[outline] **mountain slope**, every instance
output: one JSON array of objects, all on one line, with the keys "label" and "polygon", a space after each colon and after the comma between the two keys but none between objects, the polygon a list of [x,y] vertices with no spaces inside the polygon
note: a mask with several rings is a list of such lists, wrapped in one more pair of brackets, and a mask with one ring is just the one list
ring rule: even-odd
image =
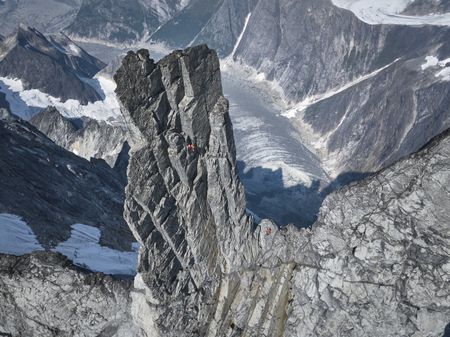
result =
[{"label": "mountain slope", "polygon": [[89,102],[95,102],[102,98],[95,88],[88,84],[83,78],[90,78],[104,66],[102,62],[89,55],[63,35],[49,40],[37,30],[20,25],[16,32],[6,38],[0,46],[0,76],[23,80],[25,89],[37,89],[54,97],[61,98],[62,102],[72,99],[78,100],[85,105]]},{"label": "mountain slope", "polygon": [[102,40],[109,42],[123,42],[128,43],[135,42],[141,39],[145,36],[155,31],[159,26],[172,17],[188,3],[188,0],[159,0],[155,1],[149,0],[103,0],[99,1],[87,0],[83,0],[80,8],[73,22],[66,28],[66,32],[72,36],[84,39]]},{"label": "mountain slope", "polygon": [[[361,20],[357,11],[364,13],[392,10],[406,10],[408,1],[387,2],[359,1],[341,1],[342,8],[336,7],[330,0],[278,1],[259,0],[242,2],[226,1],[211,17],[191,44],[205,43],[218,49],[222,57],[228,57],[225,63],[250,68],[246,76],[269,85],[272,90],[281,93],[287,110],[284,114],[296,127],[301,138],[324,161],[324,169],[333,177],[349,172],[374,172],[408,154],[415,152],[429,140],[447,128],[450,112],[446,107],[445,97],[450,84],[446,76],[447,68],[444,62],[450,57],[449,48],[450,28],[437,22],[429,25],[409,24],[369,24]],[[428,57],[439,60],[433,66],[423,69]],[[430,4],[428,10],[433,12],[435,7]]]},{"label": "mountain slope", "polygon": [[125,142],[131,142],[130,135],[126,126],[119,122],[115,125],[109,124],[104,121],[100,121],[86,117],[78,119],[69,119],[62,116],[58,110],[53,107],[48,107],[31,118],[29,122],[51,139],[58,145],[86,159],[95,158],[100,158],[106,161],[113,168]]},{"label": "mountain slope", "polygon": [[16,29],[18,24],[22,23],[28,26],[34,27],[43,32],[48,33],[55,33],[59,32],[73,20],[79,8],[81,0],[30,0],[26,1],[8,0],[2,0],[0,3],[0,20],[3,24],[0,28],[0,33],[4,35],[10,34]]},{"label": "mountain slope", "polygon": [[0,186],[0,213],[14,214],[23,218],[37,236],[38,242],[46,248],[53,248],[70,238],[72,225],[79,223],[101,229],[100,243],[108,247],[121,250],[131,250],[132,237],[122,215],[123,209],[123,182],[116,172],[101,160],[87,161],[59,147],[28,123],[6,114],[0,122]]}]

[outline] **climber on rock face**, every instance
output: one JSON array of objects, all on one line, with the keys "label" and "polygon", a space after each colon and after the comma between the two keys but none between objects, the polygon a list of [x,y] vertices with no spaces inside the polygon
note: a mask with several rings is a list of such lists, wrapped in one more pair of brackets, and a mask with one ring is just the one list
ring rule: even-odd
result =
[{"label": "climber on rock face", "polygon": [[195,145],[190,143],[190,144],[187,145],[187,149],[189,153],[194,153],[196,149]]}]

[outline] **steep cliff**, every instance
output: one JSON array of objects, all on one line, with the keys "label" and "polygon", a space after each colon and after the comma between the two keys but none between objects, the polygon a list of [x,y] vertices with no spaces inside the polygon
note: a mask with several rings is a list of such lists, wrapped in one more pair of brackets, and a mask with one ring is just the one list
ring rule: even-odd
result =
[{"label": "steep cliff", "polygon": [[[162,36],[164,31],[175,30],[179,23],[187,21],[190,14],[183,11],[174,19],[167,22],[152,38],[167,41],[177,46],[206,43],[229,62],[253,68],[253,75],[271,81],[271,86],[281,92],[291,109],[286,113],[309,148],[321,157],[329,174],[333,176],[349,172],[374,172],[419,149],[432,138],[450,126],[449,119],[450,114],[445,101],[449,83],[446,77],[436,75],[446,73],[445,62],[448,58],[450,27],[429,20],[424,23],[419,17],[409,16],[395,24],[387,24],[382,20],[376,24],[364,21],[365,16],[385,17],[383,6],[390,8],[389,2],[365,1],[298,0],[248,0],[244,1],[222,0],[201,29],[182,41]],[[408,13],[412,15],[449,11],[446,2],[425,1],[396,1],[391,7],[397,7],[404,3]],[[432,71],[422,69],[427,57],[434,57],[443,63]]]},{"label": "steep cliff", "polygon": [[281,228],[267,219],[257,225],[246,214],[242,187],[237,176],[233,137],[226,100],[222,97],[218,59],[215,53],[203,45],[183,51],[177,51],[155,64],[145,50],[128,54],[116,75],[117,93],[133,123],[142,133],[142,144],[132,152],[128,176],[125,217],[142,247],[138,275],[135,280],[134,317],[150,336],[427,336],[441,337],[445,329],[450,312],[450,294],[447,285],[450,279],[449,238],[448,234],[450,193],[446,187],[450,181],[450,135],[446,133],[436,139],[417,154],[407,158],[361,182],[335,192],[324,201],[318,221],[311,229],[298,230],[292,226]]},{"label": "steep cliff", "polygon": [[[203,46],[172,53],[156,64],[149,58],[148,51],[130,52],[125,58],[115,77],[118,86],[117,93],[132,121],[141,132],[143,140],[141,147],[132,154],[128,173],[129,183],[126,190],[125,216],[133,232],[143,247],[141,251],[138,280],[142,280],[146,286],[145,300],[151,303],[151,311],[156,324],[163,330],[171,334],[204,335],[213,312],[220,285],[221,275],[224,271],[231,272],[247,257],[236,249],[247,241],[252,225],[246,214],[243,189],[237,177],[233,134],[228,112],[228,104],[222,94],[219,63],[216,53]],[[144,317],[144,322],[149,321],[149,317]]]}]

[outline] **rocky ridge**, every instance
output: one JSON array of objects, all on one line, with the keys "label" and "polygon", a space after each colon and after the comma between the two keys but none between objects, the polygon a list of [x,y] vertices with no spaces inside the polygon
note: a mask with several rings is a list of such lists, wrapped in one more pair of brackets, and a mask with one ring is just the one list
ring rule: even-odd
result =
[{"label": "rocky ridge", "polygon": [[324,201],[317,223],[310,229],[299,230],[291,226],[281,228],[267,219],[257,225],[246,213],[242,187],[237,176],[233,136],[226,102],[221,91],[218,59],[215,53],[203,45],[182,51],[177,51],[155,64],[145,50],[128,54],[116,75],[117,93],[135,126],[140,130],[143,142],[132,153],[128,175],[125,217],[142,247],[135,285],[141,292],[136,298],[140,310],[134,314],[140,325],[151,336],[344,336],[442,336],[450,313],[450,294],[446,286],[450,280],[449,231],[450,216],[447,209],[450,202],[450,194],[446,187],[450,181],[450,137],[447,131],[414,156],[406,158],[369,178],[333,193]]},{"label": "rocky ridge", "polygon": [[114,124],[85,117],[78,119],[69,119],[61,115],[59,111],[53,107],[48,107],[32,117],[29,122],[51,139],[58,145],[86,159],[94,158],[103,159],[112,167],[114,167],[123,148],[125,142],[132,142],[131,138],[126,126],[118,121]]},{"label": "rocky ridge", "polygon": [[89,273],[73,266],[67,259],[58,254],[45,252],[20,257],[8,255],[0,255],[0,295],[2,299],[0,303],[0,336],[100,336],[133,337],[145,336],[140,329],[133,324],[129,309],[131,302],[130,290],[132,286],[131,280],[122,280],[99,274]]}]

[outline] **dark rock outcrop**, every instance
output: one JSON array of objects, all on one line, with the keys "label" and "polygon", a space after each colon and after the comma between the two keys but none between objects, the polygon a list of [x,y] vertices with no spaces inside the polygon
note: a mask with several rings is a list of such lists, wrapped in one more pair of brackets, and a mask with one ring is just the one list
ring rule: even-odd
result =
[{"label": "dark rock outcrop", "polygon": [[0,76],[21,79],[25,89],[37,89],[65,101],[69,99],[75,99],[85,105],[89,102],[95,102],[102,98],[95,88],[80,78],[90,78],[106,65],[88,54],[65,36],[61,35],[48,39],[37,30],[20,25],[16,32],[6,37],[0,45]]},{"label": "dark rock outcrop", "polygon": [[205,335],[214,309],[222,272],[231,272],[245,257],[235,249],[247,240],[252,224],[246,214],[243,189],[237,177],[234,142],[232,128],[228,113],[228,103],[222,94],[219,63],[216,53],[205,46],[200,46],[182,51],[176,51],[155,64],[146,50],[128,53],[115,77],[118,96],[129,113],[132,122],[141,132],[143,140],[140,149],[135,149],[131,157],[128,173],[129,184],[126,189],[127,201],[125,207],[125,216],[134,234],[143,247],[140,255],[139,276],[150,293],[146,298],[152,305],[158,328],[171,334],[196,335]]},{"label": "dark rock outcrop", "polygon": [[[101,243],[106,246],[122,250],[131,250],[132,236],[122,216],[124,199],[124,183],[120,176],[102,160],[87,161],[58,146],[30,124],[14,117],[5,115],[0,121],[0,213],[8,213],[20,216],[29,224],[41,244],[48,248],[68,239],[73,224],[80,223],[99,228],[101,232]],[[61,126],[70,128],[70,125],[61,124]]]},{"label": "dark rock outcrop", "polygon": [[10,111],[10,106],[7,100],[6,99],[6,95],[4,93],[0,92],[0,109],[5,109],[9,111]]}]

